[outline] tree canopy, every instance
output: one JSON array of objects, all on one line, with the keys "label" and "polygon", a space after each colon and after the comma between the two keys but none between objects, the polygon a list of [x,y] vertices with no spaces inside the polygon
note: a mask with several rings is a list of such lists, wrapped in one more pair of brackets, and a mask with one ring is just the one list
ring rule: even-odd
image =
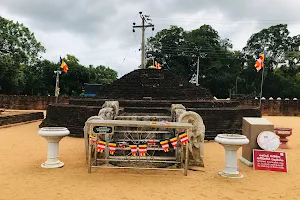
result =
[{"label": "tree canopy", "polygon": [[[41,59],[41,54],[47,50],[36,39],[33,33],[26,27],[22,24],[8,20],[0,16],[0,89],[0,93],[5,94],[47,95],[53,95],[55,90],[55,80],[56,76],[53,72],[60,67],[59,59],[57,63]],[[117,72],[114,70],[108,67],[100,65],[96,67],[85,67],[79,63],[79,59],[72,55],[67,54],[65,58],[63,58],[69,67],[69,72],[61,74],[60,85],[60,94],[65,95],[81,95],[84,83],[108,84],[117,79]]]},{"label": "tree canopy", "polygon": [[[233,50],[233,46],[228,38],[221,38],[216,30],[209,25],[203,25],[196,30],[186,31],[182,27],[172,26],[159,32],[155,36],[148,38],[147,43],[148,57],[157,61],[163,65],[163,68],[168,69],[189,79],[195,80],[198,56],[200,61],[199,74],[199,84],[207,88],[216,96],[220,98],[226,98],[233,94],[240,94],[258,96],[260,91],[261,76],[262,70],[257,72],[254,66],[256,60],[263,52],[265,55],[264,96],[269,97],[300,97],[299,68],[300,54],[299,50],[300,42],[300,35],[291,37],[286,24],[278,24],[262,30],[252,35],[247,42],[246,46],[240,51]],[[149,59],[148,66],[153,62]]]},{"label": "tree canopy", "polygon": [[[234,50],[230,38],[221,38],[219,34],[212,26],[205,24],[196,29],[187,31],[180,27],[173,25],[156,33],[156,35],[147,39],[146,49],[147,61],[147,66],[152,65],[153,59],[163,65],[163,69],[170,70],[177,74],[184,76],[187,80],[194,80],[196,76],[198,57],[199,59],[199,84],[209,89],[213,95],[219,98],[226,98],[233,94],[259,96],[262,71],[257,72],[254,66],[256,59],[263,53],[265,54],[264,77],[264,84],[263,93],[264,97],[300,98],[300,35],[291,36],[287,24],[279,24],[271,26],[251,35],[244,48],[239,51]],[[0,17],[0,94],[54,95],[55,77],[54,71],[59,68],[59,60],[54,62],[40,58],[46,50],[29,29],[22,24]],[[63,59],[69,67],[69,72],[61,74],[60,85],[60,95],[81,95],[84,83],[91,83],[108,84],[117,79],[117,72],[109,67],[101,65],[95,66],[90,65],[86,66],[82,65],[76,56],[67,54]]]}]

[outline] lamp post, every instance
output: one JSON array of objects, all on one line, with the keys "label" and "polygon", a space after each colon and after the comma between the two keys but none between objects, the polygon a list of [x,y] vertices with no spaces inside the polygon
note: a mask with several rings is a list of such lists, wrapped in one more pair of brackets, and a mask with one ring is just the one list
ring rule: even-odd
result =
[{"label": "lamp post", "polygon": [[60,89],[59,86],[59,76],[61,73],[61,72],[59,69],[53,72],[56,74],[56,82],[55,91],[56,103],[58,103],[59,89]]}]

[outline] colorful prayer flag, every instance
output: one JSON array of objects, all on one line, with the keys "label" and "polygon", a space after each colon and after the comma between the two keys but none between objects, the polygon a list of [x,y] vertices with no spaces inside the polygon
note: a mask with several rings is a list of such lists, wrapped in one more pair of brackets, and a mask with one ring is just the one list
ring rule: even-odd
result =
[{"label": "colorful prayer flag", "polygon": [[188,142],[188,137],[187,133],[183,132],[179,135],[179,137],[181,141],[182,145],[186,145]]},{"label": "colorful prayer flag", "polygon": [[116,150],[116,143],[109,143],[108,145],[109,149],[109,153],[112,155],[114,155],[114,154]]},{"label": "colorful prayer flag", "polygon": [[147,152],[147,145],[145,144],[140,144],[139,146],[138,144],[139,150],[139,155],[141,156],[145,156]]},{"label": "colorful prayer flag", "polygon": [[177,137],[172,137],[174,138],[170,138],[170,141],[174,149],[176,149],[177,145]]},{"label": "colorful prayer flag", "polygon": [[90,143],[92,144],[97,141],[97,140],[96,136],[91,134],[89,137],[90,139]]},{"label": "colorful prayer flag", "polygon": [[68,66],[60,56],[60,66],[61,64],[60,69],[61,67],[66,74],[68,70]]},{"label": "colorful prayer flag", "polygon": [[155,68],[157,69],[161,69],[161,65],[156,61],[155,62]]},{"label": "colorful prayer flag", "polygon": [[168,140],[163,140],[165,141],[161,141],[160,143],[165,152],[168,152],[169,148]]},{"label": "colorful prayer flag", "polygon": [[255,65],[255,69],[256,67],[257,72],[262,68],[264,67],[264,54],[262,54],[256,62]]},{"label": "colorful prayer flag", "polygon": [[101,140],[98,140],[98,143],[96,148],[97,152],[100,152],[101,153],[105,150],[106,146],[106,142]]},{"label": "colorful prayer flag", "polygon": [[126,142],[118,142],[120,148],[123,148],[127,146],[129,144]]},{"label": "colorful prayer flag", "polygon": [[156,141],[149,141],[146,143],[150,146],[152,146],[156,145]]},{"label": "colorful prayer flag", "polygon": [[137,145],[129,145],[129,146],[131,150],[132,155],[135,156],[136,156],[137,152]]}]

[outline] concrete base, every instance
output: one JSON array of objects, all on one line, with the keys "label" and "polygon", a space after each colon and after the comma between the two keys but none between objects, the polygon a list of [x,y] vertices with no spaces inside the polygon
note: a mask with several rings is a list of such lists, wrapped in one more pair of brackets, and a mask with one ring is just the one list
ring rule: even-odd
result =
[{"label": "concrete base", "polygon": [[56,163],[52,163],[50,164],[46,162],[42,164],[41,165],[42,168],[60,168],[64,166],[64,163],[58,160]]},{"label": "concrete base", "polygon": [[223,171],[220,171],[219,174],[220,176],[228,178],[243,178],[244,176],[240,173],[239,172],[235,174],[231,173],[227,173]]},{"label": "concrete base", "polygon": [[249,167],[252,167],[253,166],[253,162],[249,161],[246,159],[242,157],[240,157],[240,160],[241,162]]}]

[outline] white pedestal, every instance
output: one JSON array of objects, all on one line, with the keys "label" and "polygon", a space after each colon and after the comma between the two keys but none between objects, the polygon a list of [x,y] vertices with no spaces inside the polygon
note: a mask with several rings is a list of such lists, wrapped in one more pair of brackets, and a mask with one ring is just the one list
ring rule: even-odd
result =
[{"label": "white pedestal", "polygon": [[58,160],[59,142],[62,138],[66,136],[70,133],[68,129],[63,127],[43,127],[45,128],[41,128],[38,132],[39,135],[45,138],[48,142],[48,151],[47,160],[45,163],[41,164],[41,167],[46,168],[59,168],[64,166],[64,163]]},{"label": "white pedestal", "polygon": [[249,143],[249,141],[246,137],[242,135],[232,134],[220,134],[215,138],[215,142],[216,141],[224,147],[225,151],[225,169],[218,174],[222,176],[222,177],[235,178],[243,178],[243,175],[238,171],[237,164],[237,150],[243,145]]}]

